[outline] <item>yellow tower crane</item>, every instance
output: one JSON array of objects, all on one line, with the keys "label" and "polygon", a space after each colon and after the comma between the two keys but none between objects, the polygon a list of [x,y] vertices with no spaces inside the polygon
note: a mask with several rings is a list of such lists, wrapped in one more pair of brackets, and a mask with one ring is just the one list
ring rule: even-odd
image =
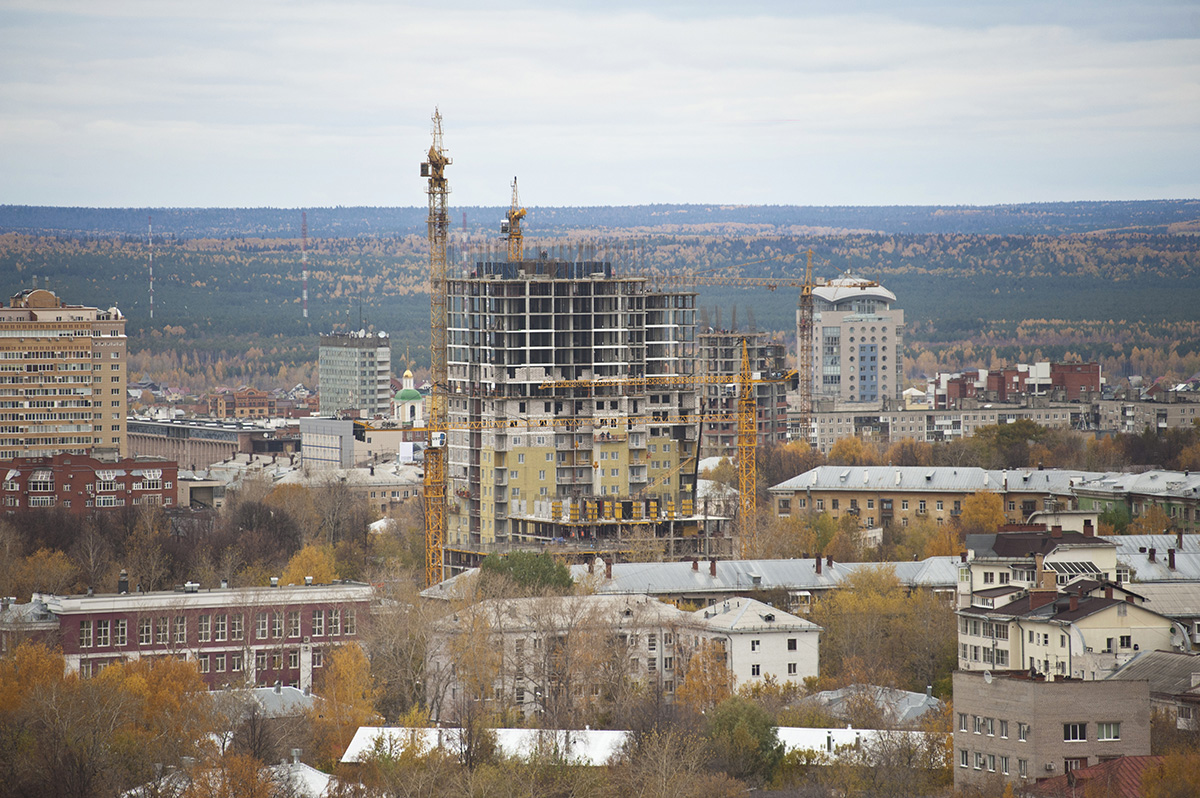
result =
[{"label": "yellow tower crane", "polygon": [[[814,289],[834,285],[828,281],[813,278],[813,249],[806,251],[807,258],[804,278],[748,277],[719,275],[711,271],[678,275],[658,280],[666,285],[725,285],[747,287],[760,287],[772,291],[780,287],[797,287],[801,289],[798,302],[797,347],[797,367],[799,378],[798,426],[808,443],[811,429],[815,390],[814,384],[813,339],[815,319],[814,302]],[[880,285],[877,281],[862,280],[855,283],[853,287],[862,290]],[[791,257],[779,256],[742,265],[750,265]]]},{"label": "yellow tower crane", "polygon": [[[755,399],[756,385],[769,383],[794,382],[798,376],[796,370],[755,377],[750,367],[747,341],[743,340],[741,368],[736,378],[738,397],[737,413],[739,497],[738,532],[741,555],[746,556],[750,544],[757,536],[756,493],[757,406]],[[688,384],[729,384],[731,375],[711,375],[652,376],[625,378],[606,378],[575,380],[550,380],[540,384],[542,389],[582,387],[591,388],[614,386],[632,388]]]},{"label": "yellow tower crane", "polygon": [[512,194],[511,205],[501,226],[501,233],[507,238],[508,246],[508,260],[511,264],[523,260],[523,235],[521,223],[527,214],[526,210],[519,205],[517,180],[515,176],[512,183]]},{"label": "yellow tower crane", "polygon": [[431,307],[431,390],[429,408],[430,448],[426,451],[423,492],[424,499],[426,564],[425,581],[427,586],[440,582],[443,576],[446,500],[446,445],[448,412],[447,337],[447,247],[450,224],[447,209],[449,186],[444,170],[451,162],[442,145],[442,118],[436,108],[432,118],[432,142],[426,161],[421,164],[420,175],[428,180],[427,190],[429,210],[427,222]]}]

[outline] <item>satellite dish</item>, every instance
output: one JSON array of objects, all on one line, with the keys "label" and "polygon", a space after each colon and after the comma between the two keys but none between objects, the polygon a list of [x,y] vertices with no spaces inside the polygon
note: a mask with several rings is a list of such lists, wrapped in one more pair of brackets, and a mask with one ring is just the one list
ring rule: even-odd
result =
[{"label": "satellite dish", "polygon": [[991,684],[993,680],[992,673],[988,670],[983,671],[983,678],[986,684]]}]

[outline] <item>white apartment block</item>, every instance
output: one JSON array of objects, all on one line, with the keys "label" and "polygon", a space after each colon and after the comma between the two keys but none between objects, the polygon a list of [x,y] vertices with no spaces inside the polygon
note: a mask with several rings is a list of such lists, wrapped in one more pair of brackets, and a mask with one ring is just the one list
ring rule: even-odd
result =
[{"label": "white apartment block", "polygon": [[320,338],[318,361],[319,399],[319,414],[324,417],[333,417],[345,414],[353,414],[366,419],[391,415],[391,345],[387,332],[374,333],[360,330],[355,332],[322,334]]}]

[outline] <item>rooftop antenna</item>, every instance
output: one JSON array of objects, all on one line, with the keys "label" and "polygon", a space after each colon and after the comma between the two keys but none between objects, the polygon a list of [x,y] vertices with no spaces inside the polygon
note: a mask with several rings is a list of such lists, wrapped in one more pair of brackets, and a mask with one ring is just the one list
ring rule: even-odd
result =
[{"label": "rooftop antenna", "polygon": [[306,211],[302,211],[302,287],[302,296],[303,318],[308,319],[308,283],[309,273],[307,263],[308,263],[307,246],[307,226]]},{"label": "rooftop antenna", "polygon": [[153,249],[152,215],[148,215],[148,237],[149,259],[149,316],[152,321],[154,317],[154,284]]}]

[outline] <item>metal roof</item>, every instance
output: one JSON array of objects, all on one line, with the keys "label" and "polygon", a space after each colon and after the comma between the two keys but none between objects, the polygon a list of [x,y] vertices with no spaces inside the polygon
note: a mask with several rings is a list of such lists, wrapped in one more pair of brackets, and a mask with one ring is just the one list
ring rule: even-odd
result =
[{"label": "metal roof", "polygon": [[871,466],[825,466],[817,467],[770,488],[771,493],[788,493],[811,490],[835,490],[883,492],[914,491],[972,493],[983,490],[998,492],[1019,491],[1067,495],[1080,482],[1104,475],[1097,472],[1055,469],[1041,470],[988,470],[975,467]]},{"label": "metal roof", "polygon": [[1146,599],[1148,606],[1161,614],[1174,618],[1200,618],[1200,582],[1190,581],[1147,583],[1138,585],[1138,592]]},{"label": "metal roof", "polygon": [[1147,651],[1138,653],[1126,664],[1107,677],[1111,680],[1149,680],[1151,692],[1168,695],[1180,695],[1188,693],[1200,699],[1200,694],[1193,690],[1192,681],[1192,674],[1200,674],[1200,655],[1169,651]]}]

